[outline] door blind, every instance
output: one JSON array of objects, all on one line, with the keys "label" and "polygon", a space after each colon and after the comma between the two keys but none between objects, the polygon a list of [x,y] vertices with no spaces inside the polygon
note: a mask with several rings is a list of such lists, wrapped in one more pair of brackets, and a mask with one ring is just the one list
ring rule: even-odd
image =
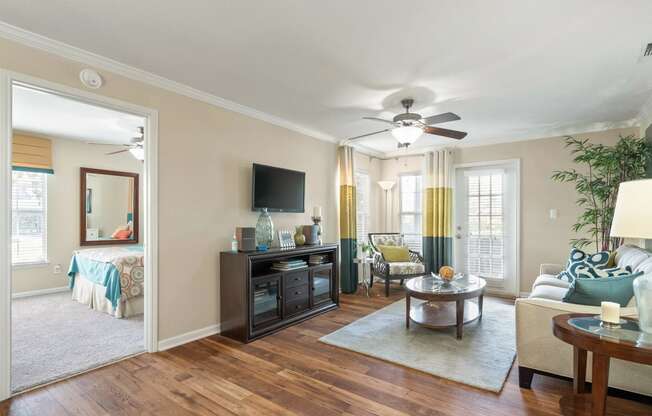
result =
[{"label": "door blind", "polygon": [[12,171],[12,265],[41,263],[47,261],[47,174],[42,173],[19,171]]},{"label": "door blind", "polygon": [[467,269],[469,273],[488,278],[499,279],[504,279],[504,223],[503,200],[503,172],[478,173],[470,172],[467,177],[468,236],[467,241]]}]

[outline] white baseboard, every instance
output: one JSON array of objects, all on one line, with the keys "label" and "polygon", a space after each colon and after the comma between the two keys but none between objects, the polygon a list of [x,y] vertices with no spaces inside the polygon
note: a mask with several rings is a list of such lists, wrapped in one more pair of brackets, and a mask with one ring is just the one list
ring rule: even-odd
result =
[{"label": "white baseboard", "polygon": [[12,299],[16,299],[29,297],[50,294],[64,292],[72,290],[67,286],[62,287],[57,287],[53,288],[36,290],[30,291],[20,292],[12,294]]},{"label": "white baseboard", "polygon": [[519,297],[524,298],[530,297],[529,296],[531,292],[520,292]]},{"label": "white baseboard", "polygon": [[162,351],[176,347],[193,341],[220,333],[220,324],[215,324],[207,327],[185,333],[169,338],[162,340],[158,341],[158,350]]}]

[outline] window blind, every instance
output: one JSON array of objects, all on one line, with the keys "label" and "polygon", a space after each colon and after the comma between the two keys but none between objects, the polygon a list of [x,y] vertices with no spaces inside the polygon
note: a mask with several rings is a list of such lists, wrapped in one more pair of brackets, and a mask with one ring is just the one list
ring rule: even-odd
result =
[{"label": "window blind", "polygon": [[370,210],[370,187],[369,174],[362,172],[356,172],[355,177],[356,184],[357,220],[356,226],[357,242],[360,244],[368,241]]},{"label": "window blind", "polygon": [[49,139],[20,135],[14,135],[12,142],[12,166],[14,170],[31,171],[49,173],[53,173],[52,162],[52,145]]},{"label": "window blind", "polygon": [[411,250],[422,253],[422,176],[414,174],[404,174],[400,176],[399,186],[400,198],[400,230],[404,237],[406,244]]},{"label": "window blind", "polygon": [[41,263],[47,261],[47,174],[43,173],[22,171],[12,171],[12,265]]},{"label": "window blind", "polygon": [[467,185],[468,227],[467,252],[467,269],[469,273],[496,279],[504,279],[504,273],[503,190],[503,172],[485,172],[483,173],[471,174],[466,177]]}]

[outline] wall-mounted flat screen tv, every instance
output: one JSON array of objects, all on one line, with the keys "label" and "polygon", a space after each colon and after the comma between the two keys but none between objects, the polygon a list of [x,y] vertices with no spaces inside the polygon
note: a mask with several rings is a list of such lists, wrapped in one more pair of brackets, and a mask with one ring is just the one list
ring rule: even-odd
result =
[{"label": "wall-mounted flat screen tv", "polygon": [[257,211],[266,208],[271,212],[295,212],[300,213],[304,212],[305,178],[305,172],[296,171],[275,167],[258,164],[253,164],[252,183],[252,210]]}]

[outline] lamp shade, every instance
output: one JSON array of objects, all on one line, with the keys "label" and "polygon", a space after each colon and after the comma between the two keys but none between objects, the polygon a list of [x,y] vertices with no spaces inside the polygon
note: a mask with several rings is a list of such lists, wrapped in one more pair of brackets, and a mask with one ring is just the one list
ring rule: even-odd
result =
[{"label": "lamp shade", "polygon": [[401,126],[391,130],[391,133],[398,142],[402,144],[407,143],[411,144],[415,142],[423,133],[423,129],[413,126]]},{"label": "lamp shade", "polygon": [[379,181],[377,182],[380,187],[384,190],[387,191],[391,189],[394,185],[395,183],[396,182],[387,180],[385,181]]},{"label": "lamp shade", "polygon": [[614,237],[652,239],[652,179],[639,180],[620,183],[617,199],[610,235]]}]

